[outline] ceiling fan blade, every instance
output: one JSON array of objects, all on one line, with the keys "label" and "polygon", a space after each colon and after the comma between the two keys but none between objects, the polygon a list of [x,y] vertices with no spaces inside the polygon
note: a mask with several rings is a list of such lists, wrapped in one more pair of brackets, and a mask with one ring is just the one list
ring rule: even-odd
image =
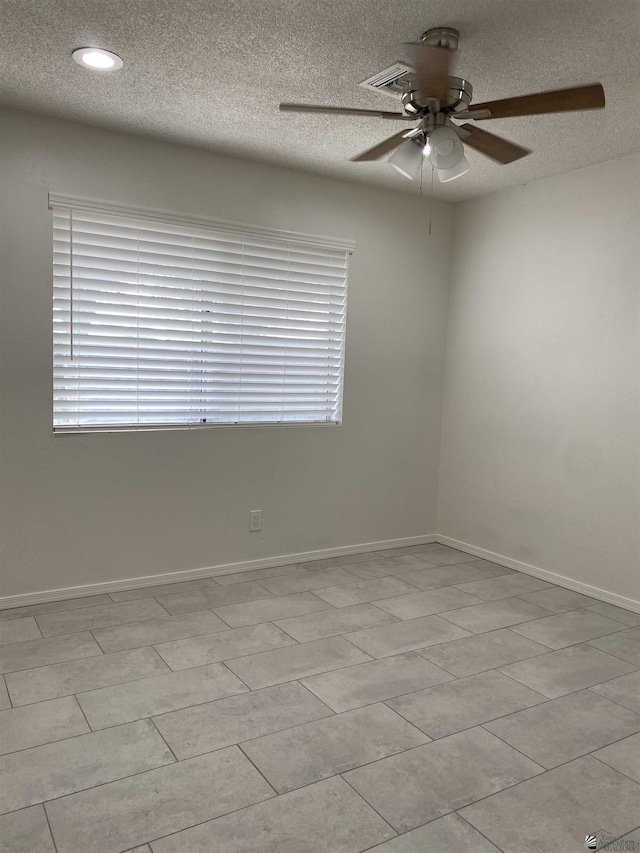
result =
[{"label": "ceiling fan blade", "polygon": [[[468,109],[467,113],[471,118],[473,113],[482,110],[490,110],[490,119],[523,116],[539,114],[605,108],[605,97],[603,88],[600,83],[587,86],[537,93],[523,96],[476,104],[472,104]],[[478,116],[476,120],[481,120],[482,116]]]},{"label": "ceiling fan blade", "polygon": [[338,107],[330,106],[281,103],[278,110],[285,112],[291,112],[329,114],[353,116],[367,116],[395,120],[403,120],[416,121],[416,116],[409,116],[399,112],[393,112],[381,110],[376,110]]},{"label": "ceiling fan blade", "polygon": [[448,97],[450,67],[453,50],[428,44],[421,44],[412,48],[417,75],[417,89],[425,95],[439,99],[441,106],[446,105]]},{"label": "ceiling fan blade", "polygon": [[496,135],[487,132],[471,124],[465,124],[460,127],[465,131],[462,142],[500,164],[508,164],[524,157],[531,153],[530,150],[511,142]]},{"label": "ceiling fan blade", "polygon": [[379,159],[386,154],[398,147],[408,136],[406,131],[402,131],[395,134],[367,150],[351,158],[352,161],[357,162],[373,161]]}]

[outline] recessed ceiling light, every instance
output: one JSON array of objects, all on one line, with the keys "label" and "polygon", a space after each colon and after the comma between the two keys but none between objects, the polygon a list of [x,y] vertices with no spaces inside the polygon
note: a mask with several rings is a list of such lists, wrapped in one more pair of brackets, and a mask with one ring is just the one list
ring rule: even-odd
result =
[{"label": "recessed ceiling light", "polygon": [[72,57],[78,64],[91,70],[104,71],[115,71],[123,67],[123,62],[121,58],[112,52],[103,49],[86,47],[77,49],[72,52]]}]

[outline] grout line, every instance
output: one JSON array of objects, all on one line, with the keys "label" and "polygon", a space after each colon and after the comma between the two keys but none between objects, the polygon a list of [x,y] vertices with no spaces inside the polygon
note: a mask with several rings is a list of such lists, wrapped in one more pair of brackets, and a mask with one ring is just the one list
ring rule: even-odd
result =
[{"label": "grout line", "polygon": [[493,846],[495,846],[497,850],[501,851],[504,849],[499,847],[496,843],[491,841],[491,839],[472,824],[456,811],[452,813],[461,820],[468,826],[486,840]]},{"label": "grout line", "polygon": [[[350,787],[359,798],[361,798],[395,834],[393,837],[397,837],[401,834],[392,826],[390,822],[386,820],[374,806],[346,779],[345,779],[343,774],[336,774]],[[348,773],[352,771],[344,771]],[[393,839],[386,839],[389,841]],[[383,758],[378,760],[384,760]]]},{"label": "grout line", "polygon": [[79,701],[76,694],[71,694],[76,703],[79,708],[88,727],[89,731],[88,733],[92,733],[95,731],[91,725],[82,706]]},{"label": "grout line", "polygon": [[279,793],[264,774],[242,747],[240,743],[235,744],[242,754],[250,763],[259,774],[265,781],[269,786],[274,793],[277,798]]},{"label": "grout line", "polygon": [[[56,666],[68,663],[72,663],[84,660],[95,658],[100,659],[106,655],[98,645],[99,653],[97,654],[84,655],[80,657],[76,657],[66,660],[56,661],[51,663],[34,666],[29,666],[22,669],[10,670],[3,673],[4,676],[13,675],[25,672],[31,672],[38,669],[42,669],[46,667]],[[71,635],[63,635],[67,637]]]},{"label": "grout line", "polygon": [[[122,728],[146,721],[149,721],[153,718],[150,716],[144,717],[133,720],[128,720],[98,729],[92,729],[82,708],[81,709],[89,727],[89,731],[76,734],[50,741],[28,747],[24,747],[4,755],[15,755],[35,749],[69,741],[77,738],[100,734],[104,732],[111,731],[115,729]],[[59,698],[68,698],[67,696]],[[240,694],[231,694],[234,695],[242,695]],[[231,698],[229,697],[220,697],[223,698]],[[186,710],[184,709],[175,709],[178,710]],[[154,770],[158,768],[150,768]],[[147,771],[139,771],[143,773]],[[125,779],[129,777],[121,777]],[[55,701],[53,700],[45,700],[48,701]],[[4,756],[0,756],[1,759]],[[106,784],[105,782],[100,784]],[[67,796],[66,794],[61,796]],[[159,714],[155,716],[160,716]],[[37,805],[38,803],[33,804]]]},{"label": "grout line", "polygon": [[[595,685],[593,685],[585,689],[591,690],[594,693],[602,698],[604,698],[620,706],[637,714],[639,713],[621,702],[597,691],[593,688],[608,684],[611,681],[617,680],[615,678],[607,682],[601,682]],[[618,676],[617,678],[622,678],[627,676]],[[633,671],[632,673],[628,673],[628,675],[634,675]]]},{"label": "grout line", "polygon": [[[170,664],[163,658],[161,653],[153,646],[149,647],[154,649],[164,663],[169,667],[170,671],[176,673],[198,668],[198,667],[208,665],[215,663],[225,663],[228,661],[232,661],[255,655],[292,647],[294,645],[304,645],[293,639],[293,642],[284,646],[277,646],[271,649],[263,649],[259,651],[222,659],[208,661],[191,666],[175,670],[171,668]],[[272,623],[257,623],[263,625],[274,624]],[[186,640],[199,638],[183,638]],[[177,640],[174,642],[182,642],[182,640]],[[204,636],[216,636],[214,635],[201,635]],[[244,626],[247,627],[257,627],[255,626]],[[162,645],[161,642],[155,645]],[[217,632],[223,634],[227,632]],[[234,630],[241,630],[239,629],[231,629]],[[288,633],[286,636],[289,637]]]},{"label": "grout line", "polygon": [[4,687],[5,692],[6,692],[9,703],[9,708],[3,710],[9,710],[14,708],[12,698],[7,685],[4,673],[0,674],[0,679]]},{"label": "grout line", "polygon": [[[611,743],[592,751],[589,755],[611,769],[633,782],[637,785],[638,783],[637,779],[632,778],[626,773],[618,768],[599,758],[594,753],[609,746],[615,745],[615,743],[620,743],[628,738],[620,738],[620,739]],[[635,735],[630,735],[626,737],[632,737]]]},{"label": "grout line", "polygon": [[180,762],[173,750],[162,733],[157,726],[153,717],[147,717],[153,728],[157,733],[165,744],[170,753],[174,759],[175,764],[176,763]]},{"label": "grout line", "polygon": [[[615,616],[608,616],[602,618],[608,618],[614,621],[618,621],[622,623],[626,628],[630,629],[636,627],[640,627],[640,622],[636,625],[632,625],[625,623],[620,619]],[[606,602],[598,602],[595,598],[596,604],[592,605],[586,605],[583,609],[590,611],[597,615],[603,615],[598,613],[594,608],[599,604],[609,604]],[[626,611],[624,608],[618,607],[615,605],[608,605],[613,608],[619,609],[632,614],[633,615],[637,616],[640,615],[631,611]]]},{"label": "grout line", "polygon": [[[484,728],[484,724],[482,722],[478,727],[483,729],[486,732],[496,738],[506,746],[513,750],[532,763],[541,770],[541,773],[534,775],[541,775],[553,768],[546,768],[524,752],[506,741],[500,736],[489,730]],[[504,717],[502,717],[495,720],[484,721],[487,723],[494,722]],[[535,705],[528,707],[532,708],[539,707],[539,705]],[[583,756],[576,756],[573,760]],[[527,707],[521,710],[529,710]],[[528,778],[535,778],[533,775]],[[543,702],[540,705],[547,704]],[[506,717],[511,715],[503,715]]]},{"label": "grout line", "polygon": [[[233,630],[231,625],[226,621],[218,614],[212,608],[208,608],[208,612],[210,612],[222,622],[228,629]],[[191,639],[191,637],[187,637],[185,638],[178,638],[181,639]],[[195,612],[202,612],[200,611],[192,611]],[[213,632],[216,633],[222,633],[220,632]],[[200,636],[206,636],[204,635],[197,635]]]},{"label": "grout line", "polygon": [[44,803],[42,803],[42,807],[49,830],[50,835],[54,849],[57,853],[58,848],[53,832],[50,822],[48,814]]},{"label": "grout line", "polygon": [[[209,754],[215,752],[234,746],[242,747],[240,746],[274,734],[279,734],[283,732],[302,727],[309,724],[330,719],[339,715],[334,711],[307,688],[298,681],[292,681],[285,684],[297,684],[304,690],[310,693],[313,699],[317,701],[326,708],[327,712],[324,716],[280,728],[250,737],[240,741],[236,741],[202,751],[178,760],[183,761]],[[175,713],[219,701],[223,701],[227,699],[237,698],[248,695],[248,693],[240,693],[225,697],[220,697],[220,699],[194,705],[185,708],[177,709],[173,712],[166,712],[154,715],[154,723],[156,717],[163,716],[167,713]],[[275,687],[285,686],[283,685],[273,685],[272,687],[262,688],[258,690],[249,692],[254,694]]]},{"label": "grout line", "polygon": [[[606,651],[597,647],[592,645],[592,641],[583,641],[582,644],[587,645],[596,650],[609,655],[618,659],[632,666],[636,667],[636,669],[640,668],[636,663],[627,659],[622,657],[614,652]],[[607,636],[612,636],[610,635],[604,635],[604,637],[592,638],[592,640],[602,639]]]},{"label": "grout line", "polygon": [[[237,674],[229,667],[228,667],[224,661],[223,661],[213,663],[218,663],[226,669],[228,673],[234,677],[244,685],[249,693],[254,692],[250,686]],[[235,695],[247,695],[243,692],[238,694],[233,694],[229,697],[220,697],[221,699],[226,698],[231,698]],[[209,704],[205,702],[206,703],[196,703],[200,705],[203,704]],[[216,700],[208,700],[211,701],[218,701]],[[195,707],[193,706],[186,706],[189,707]]]}]

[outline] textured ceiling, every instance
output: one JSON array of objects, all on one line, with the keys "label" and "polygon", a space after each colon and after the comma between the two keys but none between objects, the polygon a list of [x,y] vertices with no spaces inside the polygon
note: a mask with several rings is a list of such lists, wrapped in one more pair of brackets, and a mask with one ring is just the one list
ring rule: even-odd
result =
[{"label": "textured ceiling", "polygon": [[[472,171],[451,184],[436,186],[436,197],[458,201],[639,151],[640,65],[638,55],[640,0],[314,0],[46,0],[0,0],[1,103],[119,130],[416,193],[420,187],[396,174],[385,162],[351,164],[347,158],[396,131],[397,125],[377,119],[279,114],[279,100],[396,109],[393,99],[361,89],[357,83],[399,59],[408,58],[401,42],[417,39],[426,28],[442,25],[458,27],[462,39],[454,60],[453,73],[471,80],[476,102],[543,90],[603,82],[608,103],[605,111],[487,121],[480,126],[535,150],[531,157],[502,167],[469,150]],[[86,71],[70,60],[72,48],[98,45],[120,54],[126,66],[114,75]]]}]

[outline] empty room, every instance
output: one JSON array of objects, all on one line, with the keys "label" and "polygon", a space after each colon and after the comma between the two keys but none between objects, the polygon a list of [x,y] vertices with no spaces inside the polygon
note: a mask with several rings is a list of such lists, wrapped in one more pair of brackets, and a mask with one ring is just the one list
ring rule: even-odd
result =
[{"label": "empty room", "polygon": [[640,0],[50,0],[0,0],[0,853],[567,853],[640,850]]}]

